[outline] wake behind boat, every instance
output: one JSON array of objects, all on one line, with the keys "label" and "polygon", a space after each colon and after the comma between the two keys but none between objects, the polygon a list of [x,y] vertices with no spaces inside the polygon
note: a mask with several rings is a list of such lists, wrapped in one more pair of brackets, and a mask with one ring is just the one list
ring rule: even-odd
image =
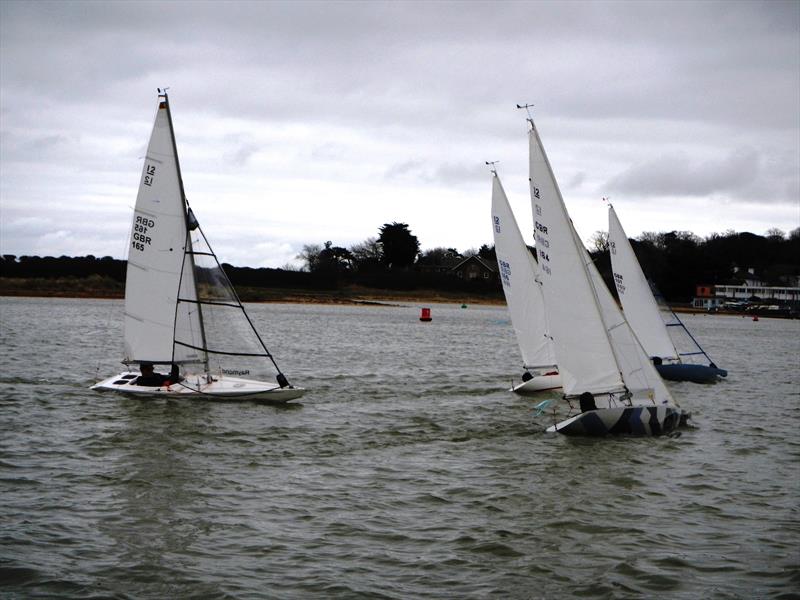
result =
[{"label": "wake behind boat", "polygon": [[[184,193],[167,94],[159,92],[159,105],[145,160],[133,218],[126,277],[124,333],[125,371],[95,384],[91,389],[136,395],[186,397],[216,400],[253,399],[281,403],[303,396],[304,389],[290,385],[257,331],[195,218]],[[161,375],[152,368],[171,365],[170,375]],[[278,383],[263,382],[270,370]],[[141,373],[130,370],[131,365],[140,365]]]},{"label": "wake behind boat", "polygon": [[546,431],[574,435],[601,435],[621,433],[636,435],[658,435],[668,433],[688,420],[689,414],[679,407],[662,381],[618,307],[577,234],[569,217],[533,120],[529,118],[530,180],[536,241],[549,334],[551,334],[565,399],[576,414],[550,427]]},{"label": "wake behind boat", "polygon": [[[613,207],[609,203],[609,249],[615,285],[626,317],[648,355],[653,361],[656,369],[663,378],[676,381],[689,381],[697,383],[711,383],[727,375],[727,371],[717,367],[673,311],[667,307],[660,307]],[[681,328],[691,348],[688,352],[679,352],[668,331],[668,327]],[[708,362],[707,366],[693,361],[704,357]]]},{"label": "wake behind boat", "polygon": [[561,380],[556,365],[552,344],[547,335],[544,303],[538,280],[537,265],[523,239],[496,170],[492,170],[493,177],[492,200],[492,223],[498,267],[512,323],[523,360],[524,371],[521,383],[512,386],[510,391],[524,395],[561,389]]}]

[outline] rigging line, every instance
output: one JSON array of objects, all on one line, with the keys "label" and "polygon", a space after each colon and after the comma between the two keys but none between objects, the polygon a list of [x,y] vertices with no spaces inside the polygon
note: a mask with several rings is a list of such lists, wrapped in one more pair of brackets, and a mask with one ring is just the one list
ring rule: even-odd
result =
[{"label": "rigging line", "polygon": [[271,358],[271,355],[267,352],[266,354],[256,353],[229,352],[199,347],[175,340],[174,339],[174,344],[201,351],[205,353],[222,355],[246,357],[256,357]]},{"label": "rigging line", "polygon": [[193,300],[179,297],[176,301],[181,302],[203,305],[223,306],[237,308],[244,310],[242,306],[238,304],[205,300]]},{"label": "rigging line", "polygon": [[[179,184],[180,196],[184,214],[184,224],[186,228],[184,251],[184,259],[181,266],[181,276],[179,280],[178,294],[181,287],[186,262],[185,258],[187,251],[191,252],[192,247],[191,232],[191,224],[189,219],[190,209],[186,195],[180,165],[176,141],[167,91],[168,88],[159,89],[159,94],[163,95],[163,104],[166,112],[177,176]],[[200,333],[203,346],[207,345],[203,320],[203,313],[200,309],[197,313],[200,329]],[[195,295],[199,289],[194,259],[190,254],[192,281],[194,285]],[[175,346],[174,341],[178,315],[178,301],[176,304],[173,338],[173,358]],[[204,363],[205,369],[208,370],[207,354]]]},{"label": "rigging line", "polygon": [[234,298],[242,309],[242,313],[261,346],[267,354],[278,373],[282,375],[282,372],[274,358],[267,348],[260,335],[252,322],[228,276],[225,272],[220,263],[209,242],[204,233],[198,224],[197,228],[211,253],[224,279]]},{"label": "rigging line", "polygon": [[[181,262],[181,269],[178,284],[178,293],[179,295],[184,279],[184,275],[186,264],[186,253],[185,248],[190,246],[191,242],[190,237],[190,233],[187,227],[184,249],[184,258]],[[175,354],[175,350],[177,330],[178,313],[181,300],[180,296],[176,296],[176,302],[173,323],[173,338],[172,357],[174,360]],[[206,345],[204,330],[202,319],[202,311],[198,309],[197,313],[200,326],[201,340],[204,346]],[[208,371],[208,358],[206,354],[203,360],[204,370]],[[194,290],[197,295],[197,289],[196,280],[193,276]],[[194,348],[202,351],[200,348]],[[192,260],[192,266],[194,265]]]},{"label": "rigging line", "polygon": [[707,357],[710,362],[714,362],[712,360],[696,340],[689,330],[685,326],[682,322],[673,311],[673,314],[678,321],[680,325],[695,345],[698,350]]}]

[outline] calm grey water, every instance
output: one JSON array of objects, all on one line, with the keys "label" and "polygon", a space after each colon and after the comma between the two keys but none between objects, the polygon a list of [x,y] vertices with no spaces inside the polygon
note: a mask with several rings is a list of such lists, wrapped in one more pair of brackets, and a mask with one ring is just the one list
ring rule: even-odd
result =
[{"label": "calm grey water", "polygon": [[121,348],[121,302],[1,298],[0,303],[0,597],[237,598],[798,598],[800,585],[800,322],[715,316],[687,316],[685,320],[720,366],[730,369],[729,379],[712,387],[678,383],[671,388],[681,403],[693,411],[696,428],[675,439],[573,439],[541,433],[551,420],[533,417],[533,402],[507,393],[504,388],[519,372],[519,356],[504,308],[433,306],[433,322],[419,323],[417,307],[365,307],[253,305],[250,312],[291,380],[310,389],[299,405],[282,407],[175,400],[139,400],[88,391],[95,378],[117,372]]}]

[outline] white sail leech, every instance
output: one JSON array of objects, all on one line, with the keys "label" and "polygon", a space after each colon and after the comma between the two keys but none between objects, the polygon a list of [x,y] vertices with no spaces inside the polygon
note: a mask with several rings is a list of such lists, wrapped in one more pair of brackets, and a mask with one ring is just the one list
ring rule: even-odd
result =
[{"label": "white sail leech", "polygon": [[679,355],[668,333],[659,307],[656,302],[651,289],[613,207],[609,204],[609,249],[615,285],[627,319],[638,337],[649,357],[659,357],[663,360],[679,361]]},{"label": "white sail leech", "polygon": [[578,395],[588,390],[595,392],[623,392],[625,388],[594,298],[594,293],[586,276],[582,256],[573,249],[572,226],[567,216],[559,190],[537,132],[530,120],[529,143],[529,162],[530,186],[535,236],[548,323],[565,395],[570,396]]},{"label": "white sail leech", "polygon": [[512,324],[523,360],[523,366],[527,369],[554,369],[556,364],[555,355],[547,330],[544,302],[538,280],[538,269],[536,263],[524,242],[498,175],[494,171],[492,194],[492,222],[497,260],[504,292],[506,297]]},{"label": "white sail leech", "polygon": [[610,403],[630,392],[634,396],[628,400],[640,404],[676,404],[649,360],[636,337],[616,304],[574,229],[533,121],[529,119],[531,194],[537,245],[539,253],[547,315],[566,396],[576,396],[586,392],[596,395],[608,394]]}]

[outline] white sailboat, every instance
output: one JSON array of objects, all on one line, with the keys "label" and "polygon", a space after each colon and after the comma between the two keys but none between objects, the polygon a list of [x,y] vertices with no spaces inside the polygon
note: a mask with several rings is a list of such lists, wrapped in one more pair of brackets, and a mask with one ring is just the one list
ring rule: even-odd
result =
[{"label": "white sailboat", "polygon": [[574,435],[600,435],[613,434],[656,435],[670,432],[688,419],[689,415],[678,406],[655,370],[603,281],[572,225],[534,122],[529,119],[530,181],[536,243],[549,331],[552,339],[565,397],[572,408],[578,402],[580,412],[550,427],[546,431]]},{"label": "white sailboat", "polygon": [[547,335],[544,302],[539,282],[536,262],[524,242],[496,170],[493,169],[492,200],[492,223],[498,267],[512,323],[523,360],[524,371],[521,383],[513,386],[511,391],[520,394],[529,394],[560,389],[561,381],[556,365],[555,356],[551,341]]},{"label": "white sailboat", "polygon": [[[209,245],[185,197],[167,94],[159,90],[159,104],[146,155],[134,213],[127,265],[124,328],[124,372],[92,385],[93,390],[152,396],[193,397],[215,400],[256,399],[280,403],[300,397],[305,389],[290,385],[253,325],[227,276]],[[150,372],[161,364],[173,366],[169,377]],[[267,376],[270,371],[276,376],[277,384],[252,378]],[[143,373],[130,368],[138,365]]]},{"label": "white sailboat", "polygon": [[[615,284],[626,318],[635,332],[647,354],[652,359],[659,374],[665,379],[701,383],[713,382],[727,375],[727,371],[718,368],[708,356],[674,312],[666,307],[662,308],[657,302],[613,207],[609,204],[609,249]],[[686,335],[692,346],[689,352],[679,352],[668,331],[668,327],[680,328]],[[704,365],[690,361],[704,356],[710,364]]]}]

